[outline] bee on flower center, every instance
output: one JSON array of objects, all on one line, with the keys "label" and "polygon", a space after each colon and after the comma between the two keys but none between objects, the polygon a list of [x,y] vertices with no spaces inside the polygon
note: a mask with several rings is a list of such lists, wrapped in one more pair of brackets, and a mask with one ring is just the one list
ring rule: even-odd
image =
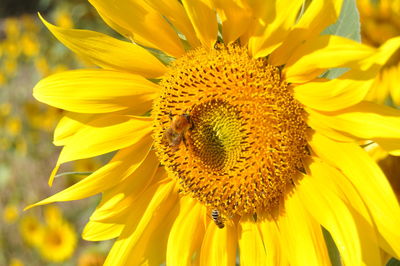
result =
[{"label": "bee on flower center", "polygon": [[165,139],[166,139],[170,146],[178,147],[181,143],[182,142],[186,145],[186,141],[188,137],[189,132],[193,129],[193,123],[189,115],[187,114],[176,115],[174,116],[170,113],[171,122],[169,128],[167,128],[164,134]]}]

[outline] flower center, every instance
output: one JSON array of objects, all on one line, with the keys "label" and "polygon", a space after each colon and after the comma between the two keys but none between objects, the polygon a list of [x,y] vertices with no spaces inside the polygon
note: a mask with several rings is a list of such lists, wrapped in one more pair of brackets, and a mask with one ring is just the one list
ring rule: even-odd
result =
[{"label": "flower center", "polygon": [[50,245],[54,247],[60,246],[62,242],[62,238],[59,232],[53,229],[52,231],[48,232],[48,234],[45,239],[46,242]]},{"label": "flower center", "polygon": [[299,170],[303,168],[303,160],[307,155],[305,112],[300,103],[293,98],[293,93],[281,76],[279,69],[268,64],[265,59],[253,59],[249,57],[246,49],[233,45],[227,46],[219,45],[214,49],[209,50],[202,48],[189,52],[174,62],[160,84],[163,88],[161,95],[153,107],[155,147],[159,158],[170,176],[179,180],[182,192],[195,198],[212,210],[217,210],[224,216],[242,215],[258,213],[268,213],[278,206],[288,186],[292,184]]}]

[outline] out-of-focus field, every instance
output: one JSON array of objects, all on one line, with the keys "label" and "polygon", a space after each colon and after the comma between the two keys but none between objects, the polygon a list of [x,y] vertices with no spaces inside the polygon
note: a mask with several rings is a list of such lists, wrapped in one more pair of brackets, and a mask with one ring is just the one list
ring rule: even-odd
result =
[{"label": "out-of-focus field", "polygon": [[[26,1],[17,1],[3,0],[0,9],[0,216],[0,265],[101,265],[112,243],[108,242],[88,242],[81,239],[80,234],[100,197],[66,203],[55,204],[23,211],[25,207],[55,193],[76,182],[86,175],[67,175],[57,178],[52,188],[47,185],[48,178],[58,156],[59,148],[52,145],[52,133],[63,111],[38,103],[32,96],[32,88],[42,78],[60,71],[89,66],[81,61],[51,35],[38,18],[38,11],[50,22],[62,27],[89,28],[102,32],[111,33],[86,1],[58,1],[54,0]],[[97,158],[89,160],[84,160],[64,166],[59,172],[90,172],[98,168],[104,160]]]}]

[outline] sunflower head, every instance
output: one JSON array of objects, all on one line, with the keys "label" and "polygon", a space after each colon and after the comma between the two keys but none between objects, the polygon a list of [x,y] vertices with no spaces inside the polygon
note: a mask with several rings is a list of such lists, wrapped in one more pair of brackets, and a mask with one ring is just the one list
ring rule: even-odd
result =
[{"label": "sunflower head", "polygon": [[37,217],[32,215],[29,215],[22,217],[19,226],[20,232],[22,237],[27,244],[32,246],[36,246],[41,241],[43,232],[43,225],[42,225]]},{"label": "sunflower head", "polygon": [[43,258],[48,261],[59,262],[63,261],[71,257],[75,249],[77,241],[76,233],[70,224],[65,222],[56,226],[47,226],[44,228],[42,240],[38,247],[40,253]]},{"label": "sunflower head", "polygon": [[[170,176],[178,179],[181,186],[182,193],[191,195],[211,209],[216,209],[226,216],[253,214],[257,212],[270,212],[278,206],[288,186],[292,184],[297,177],[298,170],[303,168],[303,162],[306,155],[307,137],[306,113],[301,105],[293,96],[293,91],[283,77],[279,68],[271,65],[264,58],[256,59],[249,56],[247,49],[235,44],[228,45],[218,44],[213,49],[199,48],[174,61],[160,83],[162,90],[160,97],[154,103],[152,114],[154,118],[154,137],[156,150],[161,162],[166,168]],[[183,132],[176,129],[176,118],[184,115],[190,124]],[[172,142],[168,136],[172,130],[179,142]]]}]

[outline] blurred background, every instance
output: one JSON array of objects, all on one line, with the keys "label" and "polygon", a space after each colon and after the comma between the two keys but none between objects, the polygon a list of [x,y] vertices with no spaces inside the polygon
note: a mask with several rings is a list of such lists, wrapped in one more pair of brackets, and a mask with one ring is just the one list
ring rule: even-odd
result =
[{"label": "blurred background", "polygon": [[105,159],[97,158],[66,164],[60,172],[80,172],[80,174],[65,175],[57,179],[52,188],[48,187],[47,181],[60,149],[52,144],[52,133],[62,113],[59,109],[52,108],[38,102],[32,96],[32,88],[42,78],[57,72],[91,66],[76,57],[51,35],[38,18],[37,12],[41,13],[46,19],[56,25],[68,28],[86,28],[113,35],[114,34],[102,21],[87,1],[81,0],[58,1],[54,0],[1,0],[0,9],[0,216],[0,265],[68,265],[93,266],[102,264],[112,243],[108,242],[88,242],[81,239],[80,235],[86,222],[99,200],[99,196],[84,200],[33,208],[27,211],[22,211],[25,207],[49,196],[76,182],[101,166]]},{"label": "blurred background", "polygon": [[[92,66],[80,60],[53,37],[38,19],[37,12],[41,13],[45,19],[56,25],[67,28],[82,28],[94,30],[119,37],[104,24],[95,11],[86,0],[59,1],[55,0],[1,0],[0,9],[0,216],[0,265],[18,266],[23,265],[67,265],[92,266],[101,265],[113,242],[88,242],[81,239],[80,234],[99,200],[99,196],[83,200],[33,208],[27,211],[22,211],[25,207],[49,196],[71,185],[100,167],[108,158],[99,157],[63,165],[59,173],[72,173],[58,177],[51,189],[47,184],[48,178],[57,158],[60,149],[52,144],[52,133],[63,111],[38,103],[32,96],[32,89],[37,82],[44,77],[62,71]],[[377,47],[390,38],[400,35],[400,0],[357,0],[362,24],[362,41]],[[374,88],[368,96],[369,100],[383,103],[397,108],[400,104],[400,50],[391,59],[378,76]],[[367,144],[366,148],[381,166],[386,173],[396,193],[400,196],[400,159],[390,155],[375,145]],[[399,265],[394,259],[388,264]]]}]

